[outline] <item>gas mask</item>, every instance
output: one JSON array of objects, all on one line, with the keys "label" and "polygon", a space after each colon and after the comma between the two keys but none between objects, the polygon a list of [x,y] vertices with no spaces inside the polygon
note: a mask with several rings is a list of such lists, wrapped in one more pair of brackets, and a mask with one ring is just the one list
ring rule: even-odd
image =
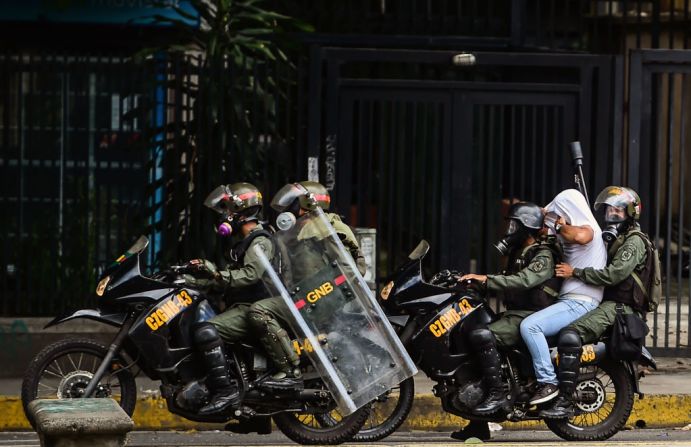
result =
[{"label": "gas mask", "polygon": [[494,244],[494,246],[502,256],[506,256],[510,253],[511,248],[521,243],[524,239],[525,235],[525,231],[522,226],[516,219],[510,219],[507,231],[504,237]]},{"label": "gas mask", "polygon": [[221,220],[216,229],[217,234],[222,237],[229,237],[235,232],[239,231],[240,225],[239,219],[235,218],[232,216],[224,216]]},{"label": "gas mask", "polygon": [[626,220],[626,215],[620,210],[612,206],[608,206],[605,210],[605,219],[604,219],[606,226],[602,233],[602,238],[606,244],[610,244],[616,240],[620,234],[624,233],[627,229],[628,223]]}]

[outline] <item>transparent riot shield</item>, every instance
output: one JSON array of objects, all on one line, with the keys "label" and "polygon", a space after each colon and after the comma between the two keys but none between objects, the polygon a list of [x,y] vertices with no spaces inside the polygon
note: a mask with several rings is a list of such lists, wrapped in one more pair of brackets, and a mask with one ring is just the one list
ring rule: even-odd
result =
[{"label": "transparent riot shield", "polygon": [[332,393],[343,415],[350,414],[417,372],[416,368],[346,249],[321,209],[317,209],[296,220],[288,218],[277,224],[283,229],[276,232],[276,252],[281,262],[271,262],[258,245],[257,253],[266,270],[264,280],[269,289],[282,298],[293,318],[293,329],[304,341],[304,350]]}]

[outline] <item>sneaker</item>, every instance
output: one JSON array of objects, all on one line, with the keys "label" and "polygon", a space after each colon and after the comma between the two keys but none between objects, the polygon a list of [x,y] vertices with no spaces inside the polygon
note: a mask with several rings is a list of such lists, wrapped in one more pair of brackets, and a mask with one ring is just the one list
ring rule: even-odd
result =
[{"label": "sneaker", "polygon": [[537,389],[535,393],[532,397],[529,402],[530,405],[535,405],[544,403],[549,401],[555,398],[559,393],[559,389],[557,385],[548,383],[544,384],[539,384]]}]

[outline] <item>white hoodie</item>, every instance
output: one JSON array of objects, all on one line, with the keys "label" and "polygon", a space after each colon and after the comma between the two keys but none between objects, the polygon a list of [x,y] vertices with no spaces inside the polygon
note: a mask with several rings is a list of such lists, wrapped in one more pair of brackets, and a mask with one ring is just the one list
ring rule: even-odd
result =
[{"label": "white hoodie", "polygon": [[[587,225],[591,227],[594,233],[593,238],[589,243],[582,245],[575,243],[567,243],[560,235],[559,238],[563,245],[565,257],[564,262],[575,268],[591,267],[597,270],[605,267],[607,263],[607,252],[605,244],[602,238],[602,232],[583,195],[577,189],[569,189],[561,192],[544,208],[548,212],[553,212],[564,218],[567,224],[574,226],[580,226]],[[602,300],[604,288],[587,284],[576,278],[572,277],[565,280],[560,291],[560,296],[567,294],[585,295],[591,298],[599,304]]]}]

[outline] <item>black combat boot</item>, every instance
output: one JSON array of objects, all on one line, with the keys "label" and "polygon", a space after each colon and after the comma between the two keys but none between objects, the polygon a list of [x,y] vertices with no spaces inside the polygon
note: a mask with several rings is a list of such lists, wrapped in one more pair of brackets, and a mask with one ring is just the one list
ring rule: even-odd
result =
[{"label": "black combat boot", "polygon": [[490,439],[490,432],[488,422],[482,421],[470,420],[468,424],[462,429],[451,433],[451,438],[458,440],[465,441],[473,437],[485,441]]},{"label": "black combat boot", "polygon": [[290,390],[302,390],[304,385],[299,366],[300,361],[287,332],[273,316],[258,303],[254,303],[248,313],[249,321],[265,350],[278,372],[260,381],[258,386],[264,389],[281,391]]},{"label": "black combat boot", "polygon": [[550,406],[539,413],[541,417],[549,419],[560,419],[573,417],[575,413],[575,408],[573,400],[577,382],[580,365],[580,358],[582,349],[580,336],[577,332],[569,328],[565,328],[560,331],[558,345],[559,361],[558,372],[560,392],[558,396]]},{"label": "black combat boot", "polygon": [[208,323],[203,323],[196,328],[195,333],[195,340],[201,350],[202,361],[208,372],[206,382],[211,394],[208,404],[201,408],[198,413],[202,415],[212,414],[223,410],[227,408],[237,406],[240,402],[238,388],[232,384],[227,367],[226,357],[223,350],[222,341],[215,327]]},{"label": "black combat boot", "polygon": [[489,392],[483,401],[473,409],[473,413],[479,415],[488,415],[496,412],[505,406],[507,402],[507,398],[502,378],[501,363],[501,358],[496,346],[496,342],[493,333],[486,328],[473,330],[470,334],[470,340],[478,349],[480,364],[482,368],[483,378],[485,384]]}]

